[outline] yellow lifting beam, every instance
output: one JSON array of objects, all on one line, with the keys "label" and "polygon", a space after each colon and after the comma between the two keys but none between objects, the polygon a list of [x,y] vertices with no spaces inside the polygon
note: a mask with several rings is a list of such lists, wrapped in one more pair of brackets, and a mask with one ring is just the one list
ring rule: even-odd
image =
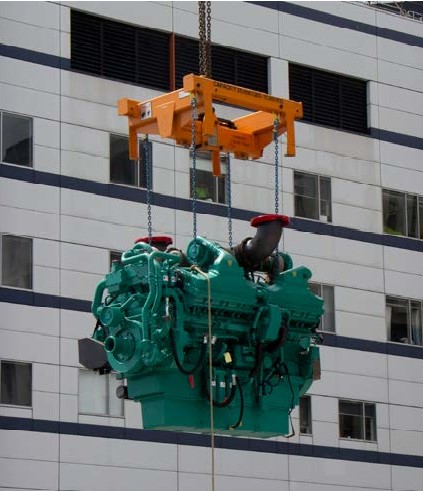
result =
[{"label": "yellow lifting beam", "polygon": [[[192,74],[183,77],[183,88],[161,96],[142,102],[125,98],[118,101],[118,111],[119,115],[128,117],[129,133],[129,154],[131,160],[138,160],[137,133],[159,135],[163,138],[175,139],[176,144],[187,147],[191,146],[192,132],[192,98],[195,98],[198,115],[196,122],[196,149],[212,151],[213,160],[213,175],[221,176],[220,161],[220,152],[231,153],[238,159],[260,158],[265,147],[273,140],[275,119],[279,121],[277,128],[278,136],[286,132],[287,136],[287,156],[295,156],[295,138],[294,121],[303,117],[302,103],[276,97],[264,93],[217,81]],[[225,103],[255,112],[229,121],[217,118],[212,102]]]}]

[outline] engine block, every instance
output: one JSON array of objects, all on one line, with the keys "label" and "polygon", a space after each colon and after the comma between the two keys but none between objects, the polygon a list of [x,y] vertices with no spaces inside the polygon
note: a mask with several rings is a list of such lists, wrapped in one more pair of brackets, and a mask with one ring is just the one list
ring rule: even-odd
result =
[{"label": "engine block", "polygon": [[141,403],[144,428],[190,431],[208,431],[210,427],[210,400],[214,407],[214,425],[217,432],[266,437],[289,433],[289,415],[315,379],[320,378],[319,335],[316,331],[323,311],[323,301],[309,290],[310,269],[302,266],[294,267],[288,254],[274,252],[287,219],[281,215],[263,215],[251,223],[258,228],[256,237],[246,239],[231,251],[200,236],[191,242],[185,253],[162,243],[158,248],[141,240],[123,254],[121,260],[113,263],[111,271],[97,286],[92,307],[97,323],[92,337],[79,341],[81,363],[91,369],[116,372],[118,377],[126,380],[126,385],[118,388],[118,396],[132,399]]}]

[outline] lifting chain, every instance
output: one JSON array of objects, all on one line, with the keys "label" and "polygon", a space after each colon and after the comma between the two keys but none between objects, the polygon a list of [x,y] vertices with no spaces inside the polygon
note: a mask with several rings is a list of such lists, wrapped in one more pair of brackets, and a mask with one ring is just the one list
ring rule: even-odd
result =
[{"label": "lifting chain", "polygon": [[229,248],[232,248],[233,244],[232,227],[232,214],[231,191],[231,166],[230,155],[231,154],[227,153],[227,165],[226,182],[227,204],[228,227],[228,234]]},{"label": "lifting chain", "polygon": [[211,1],[198,1],[199,13],[199,66],[200,74],[205,76],[211,79]]},{"label": "lifting chain", "polygon": [[192,97],[191,102],[192,111],[191,130],[191,149],[192,163],[191,186],[192,204],[193,226],[193,238],[195,242],[197,238],[197,213],[196,206],[197,202],[196,177],[196,122],[198,118],[197,107],[197,101],[195,97]]},{"label": "lifting chain", "polygon": [[[152,225],[151,202],[151,195],[152,185],[151,174],[150,143],[149,138],[147,133],[143,142],[143,153],[145,169],[146,183],[146,187],[147,195],[146,193],[147,209],[147,216],[148,238],[148,243],[151,244],[152,234]],[[140,172],[140,165],[139,170]]]},{"label": "lifting chain", "polygon": [[275,147],[274,163],[275,173],[275,214],[279,214],[279,147],[278,136],[279,120],[276,118],[273,125],[273,136]]}]

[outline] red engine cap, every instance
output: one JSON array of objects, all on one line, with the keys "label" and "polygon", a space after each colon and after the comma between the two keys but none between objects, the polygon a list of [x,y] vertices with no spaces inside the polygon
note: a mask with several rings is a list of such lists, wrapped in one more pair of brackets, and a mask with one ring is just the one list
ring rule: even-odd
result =
[{"label": "red engine cap", "polygon": [[291,224],[288,216],[277,214],[265,214],[267,215],[262,215],[254,217],[250,220],[250,225],[254,227],[256,227],[261,224],[273,221],[278,220],[282,223],[282,227],[285,227]]},{"label": "red engine cap", "polygon": [[[162,244],[166,246],[171,244],[173,243],[173,239],[171,237],[167,236],[152,236],[150,241],[152,245],[157,244]],[[149,243],[149,236],[145,237],[139,238],[135,240],[135,243],[143,242],[144,243]]]}]

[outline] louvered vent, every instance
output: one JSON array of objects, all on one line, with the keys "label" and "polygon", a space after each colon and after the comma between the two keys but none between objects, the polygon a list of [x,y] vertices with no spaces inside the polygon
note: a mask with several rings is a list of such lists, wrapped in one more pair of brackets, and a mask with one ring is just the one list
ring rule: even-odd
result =
[{"label": "louvered vent", "polygon": [[[262,56],[256,55],[217,45],[212,45],[212,78],[218,81],[232,84],[264,92],[268,92],[268,81],[267,58]],[[182,87],[183,76],[190,73],[199,74],[199,65],[198,61],[199,53],[199,44],[197,40],[176,36],[175,39],[175,78],[176,88]]]},{"label": "louvered vent", "polygon": [[367,118],[367,95],[366,82],[361,80],[293,64],[289,64],[289,79],[290,99],[303,103],[304,116],[303,120],[350,131],[361,133],[368,133]]},{"label": "louvered vent", "polygon": [[77,11],[71,11],[71,67],[76,70],[117,80],[144,85],[163,90],[169,90],[169,34],[147,29],[105,19]]}]

